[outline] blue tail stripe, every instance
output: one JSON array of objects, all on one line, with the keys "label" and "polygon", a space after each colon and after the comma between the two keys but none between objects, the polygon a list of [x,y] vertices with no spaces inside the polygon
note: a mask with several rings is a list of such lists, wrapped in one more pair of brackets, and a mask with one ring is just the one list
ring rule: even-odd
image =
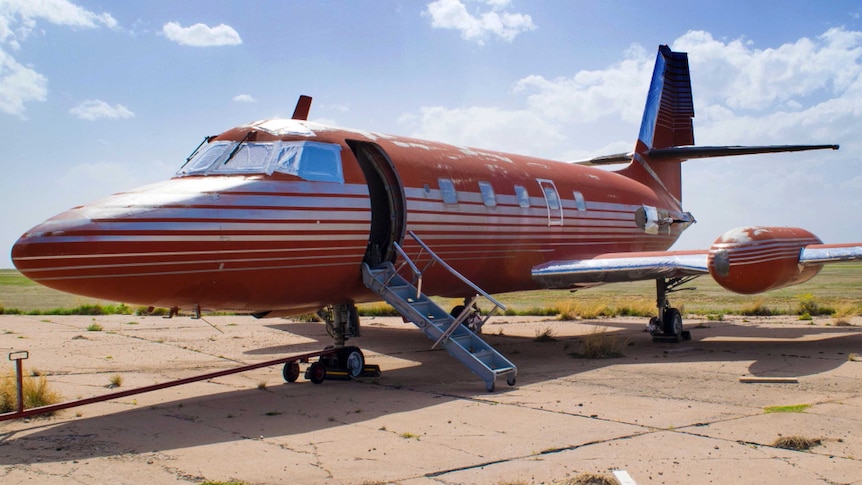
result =
[{"label": "blue tail stripe", "polygon": [[666,148],[672,146],[694,145],[692,119],[694,113],[687,53],[672,52],[667,46],[660,46],[649,90],[639,135],[639,139],[647,148]]}]

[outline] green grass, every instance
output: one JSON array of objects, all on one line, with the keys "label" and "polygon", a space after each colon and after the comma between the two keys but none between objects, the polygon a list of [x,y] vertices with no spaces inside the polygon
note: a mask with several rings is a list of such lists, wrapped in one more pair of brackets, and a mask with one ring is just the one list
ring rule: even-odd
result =
[{"label": "green grass", "polygon": [[798,404],[796,405],[774,406],[767,407],[763,409],[765,413],[802,413],[812,406],[808,404]]},{"label": "green grass", "polygon": [[[669,296],[674,307],[684,307],[686,314],[709,315],[723,315],[742,314],[747,310],[762,314],[800,315],[806,309],[811,316],[838,313],[842,316],[862,315],[862,264],[847,263],[826,266],[817,277],[804,284],[758,295],[738,295],[723,289],[708,276],[704,276],[687,285],[698,289]],[[648,308],[651,313],[655,310],[650,303],[655,293],[655,284],[651,281],[611,284],[572,293],[565,290],[544,290],[498,294],[494,296],[508,307],[507,315],[533,315],[553,317],[570,311],[574,317],[589,318],[610,315],[642,315]],[[0,270],[0,313],[18,313],[43,315],[132,313],[141,311],[122,304],[67,294],[33,283],[14,270]],[[360,307],[365,315],[388,315],[393,313],[387,305],[371,304]],[[433,298],[446,309],[461,303],[461,299]],[[489,309],[489,304],[479,302],[483,309]]]},{"label": "green grass", "polygon": [[29,287],[38,286],[38,284],[28,279],[15,270],[5,269],[0,271],[0,287],[4,287],[8,286],[13,287]]}]

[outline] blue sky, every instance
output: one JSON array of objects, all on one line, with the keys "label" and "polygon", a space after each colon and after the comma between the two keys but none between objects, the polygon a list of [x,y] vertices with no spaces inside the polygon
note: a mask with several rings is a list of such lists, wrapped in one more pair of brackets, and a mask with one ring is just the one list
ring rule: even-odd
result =
[{"label": "blue sky", "polygon": [[827,242],[862,241],[862,5],[857,1],[656,1],[439,0],[435,1],[144,1],[0,0],[0,128],[2,144],[0,187],[0,267],[11,267],[9,249],[20,234],[52,215],[115,192],[171,177],[201,138],[253,120],[290,116],[299,94],[313,95],[312,121],[569,161],[633,148],[658,43],[689,52],[695,105],[695,139],[702,145],[735,144],[840,143],[841,151],[693,161],[684,164],[683,205],[700,221],[682,236],[677,249],[705,248],[727,229],[750,224],[806,227]]}]

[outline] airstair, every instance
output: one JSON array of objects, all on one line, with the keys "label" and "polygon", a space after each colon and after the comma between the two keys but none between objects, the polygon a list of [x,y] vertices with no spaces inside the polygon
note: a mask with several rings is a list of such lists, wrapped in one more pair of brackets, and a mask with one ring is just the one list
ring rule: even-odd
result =
[{"label": "airstair", "polygon": [[[397,267],[393,263],[387,262],[373,268],[363,262],[362,268],[364,284],[391,305],[406,319],[412,322],[436,343],[431,348],[442,347],[484,381],[489,392],[494,390],[497,378],[505,377],[510,386],[515,384],[517,369],[515,365],[475,333],[462,324],[473,312],[473,305],[481,295],[494,305],[494,309],[485,316],[478,328],[498,309],[506,310],[504,306],[448,265],[411,231],[410,236],[420,245],[421,253],[414,258],[417,262],[426,252],[429,258],[426,266],[421,270],[397,243],[393,243],[396,250],[403,259]],[[421,292],[423,272],[436,262],[476,291],[477,295],[465,305],[464,310],[455,318]],[[399,273],[406,266],[410,268],[413,278],[410,282]]]}]

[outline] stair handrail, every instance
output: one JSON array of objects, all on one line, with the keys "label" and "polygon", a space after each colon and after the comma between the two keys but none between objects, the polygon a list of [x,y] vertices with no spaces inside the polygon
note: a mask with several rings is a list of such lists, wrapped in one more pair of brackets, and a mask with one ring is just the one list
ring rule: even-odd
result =
[{"label": "stair handrail", "polygon": [[[468,316],[472,310],[474,304],[479,297],[479,295],[475,295],[469,302],[460,313],[453,321],[450,325],[439,337],[432,346],[432,349],[436,348],[440,343],[447,340]],[[488,314],[489,318],[497,308],[493,308]],[[485,320],[483,320],[484,325]]]},{"label": "stair handrail", "polygon": [[[417,288],[416,299],[420,298],[421,294],[422,280],[422,272],[413,262],[404,250],[397,242],[392,242],[393,246],[402,257],[405,263],[409,265],[414,276],[414,282],[417,282]],[[389,281],[399,272],[397,270],[391,274],[384,284],[384,286],[388,285]]]},{"label": "stair handrail", "polygon": [[[432,258],[444,268],[463,282],[492,303],[496,307],[504,311],[506,310],[506,307],[453,268],[448,264],[433,251],[412,231],[407,232],[420,246],[423,250],[428,252],[429,256]],[[409,261],[403,249],[398,251]],[[416,268],[414,264],[410,262],[411,269]],[[421,286],[421,271],[419,274]],[[397,243],[393,244],[398,248]]]}]

